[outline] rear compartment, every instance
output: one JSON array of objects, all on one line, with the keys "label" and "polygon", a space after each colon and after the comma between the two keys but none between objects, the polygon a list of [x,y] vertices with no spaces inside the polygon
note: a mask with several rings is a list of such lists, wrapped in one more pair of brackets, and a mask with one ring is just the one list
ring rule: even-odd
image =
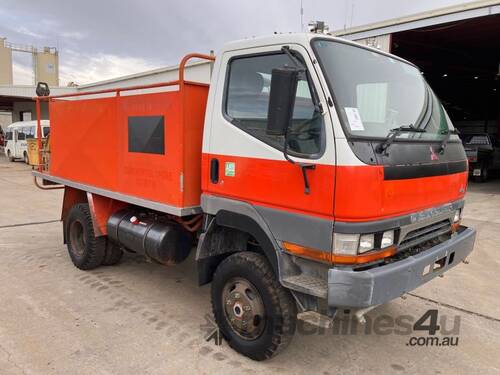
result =
[{"label": "rear compartment", "polygon": [[[51,176],[111,191],[119,191],[123,194],[159,202],[179,208],[199,206],[200,193],[201,147],[204,115],[209,85],[185,83],[182,90],[141,94],[119,95],[103,98],[69,100],[65,98],[51,100],[49,106],[52,127],[51,148],[51,159],[47,171]],[[123,94],[135,93],[129,91]]]}]

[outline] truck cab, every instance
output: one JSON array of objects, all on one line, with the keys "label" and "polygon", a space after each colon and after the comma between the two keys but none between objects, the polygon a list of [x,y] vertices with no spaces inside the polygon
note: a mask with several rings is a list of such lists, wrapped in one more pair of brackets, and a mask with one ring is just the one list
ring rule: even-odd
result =
[{"label": "truck cab", "polygon": [[[178,81],[37,99],[48,101],[51,117],[50,164],[35,171],[34,175],[65,189],[62,213],[65,240],[73,265],[84,270],[117,263],[125,250],[140,254],[167,266],[184,261],[194,249],[200,286],[210,282],[213,314],[223,336],[236,351],[258,361],[277,355],[292,340],[297,317],[324,318],[330,323],[338,310],[352,310],[360,320],[368,310],[399,297],[459,264],[473,250],[475,231],[460,224],[468,175],[467,155],[445,110],[417,67],[396,56],[324,34],[304,34],[282,34],[233,42],[224,46],[213,63],[210,85],[184,79],[185,62],[192,57],[214,60],[213,56],[190,54],[181,61]],[[96,127],[110,137],[90,141]],[[145,92],[149,88],[169,87],[169,92]],[[81,99],[103,93],[116,97]],[[73,95],[79,100],[63,100]]]},{"label": "truck cab", "polygon": [[[202,206],[205,213],[216,218],[214,223],[243,231],[258,227],[252,234],[255,238],[266,238],[267,251],[282,285],[290,289],[300,308],[332,316],[338,308],[368,309],[398,297],[437,276],[464,259],[473,248],[475,232],[460,225],[467,183],[467,160],[463,147],[445,110],[417,67],[395,56],[345,40],[314,34],[285,34],[261,39],[251,39],[228,44],[220,54],[214,66],[204,127],[202,177]],[[284,130],[277,133],[273,127],[280,111],[290,113]],[[296,70],[296,84],[273,78],[284,70]],[[294,87],[291,100],[278,101],[289,93],[289,87]]]}]

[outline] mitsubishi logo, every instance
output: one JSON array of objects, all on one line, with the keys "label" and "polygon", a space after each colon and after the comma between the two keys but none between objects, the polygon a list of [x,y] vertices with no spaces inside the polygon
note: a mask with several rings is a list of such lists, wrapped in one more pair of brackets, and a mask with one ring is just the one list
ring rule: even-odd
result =
[{"label": "mitsubishi logo", "polygon": [[432,146],[429,146],[430,151],[431,155],[431,160],[434,161],[439,160],[439,157],[438,156],[433,149]]}]

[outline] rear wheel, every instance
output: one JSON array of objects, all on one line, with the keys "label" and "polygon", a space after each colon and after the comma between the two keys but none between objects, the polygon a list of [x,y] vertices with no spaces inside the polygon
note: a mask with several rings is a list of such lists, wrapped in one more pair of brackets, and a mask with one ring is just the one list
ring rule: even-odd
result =
[{"label": "rear wheel", "polygon": [[65,223],[67,245],[69,254],[74,265],[78,268],[84,270],[89,270],[97,267],[101,265],[105,257],[106,247],[106,237],[96,237],[93,228],[92,219],[88,204],[77,204],[71,208]]},{"label": "rear wheel", "polygon": [[25,164],[29,164],[29,158],[27,153],[25,151],[23,155],[23,159],[25,163]]},{"label": "rear wheel", "polygon": [[218,267],[215,273],[212,284],[212,304],[214,316],[223,336],[231,347],[242,354],[254,360],[264,360],[272,357],[280,352],[291,342],[296,326],[296,305],[289,291],[281,286],[265,257],[259,254],[251,252],[240,252],[232,255],[225,259]]},{"label": "rear wheel", "polygon": [[8,159],[10,162],[14,162],[15,158],[13,157],[12,156],[10,149],[9,151],[8,149],[7,154]]}]

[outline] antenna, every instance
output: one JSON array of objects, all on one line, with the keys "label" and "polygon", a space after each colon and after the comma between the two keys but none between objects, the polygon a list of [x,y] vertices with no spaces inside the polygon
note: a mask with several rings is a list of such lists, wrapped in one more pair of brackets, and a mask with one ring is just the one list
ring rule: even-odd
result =
[{"label": "antenna", "polygon": [[303,18],[304,13],[303,8],[303,0],[301,0],[300,3],[300,15],[301,29],[302,33],[304,31],[304,27]]}]

